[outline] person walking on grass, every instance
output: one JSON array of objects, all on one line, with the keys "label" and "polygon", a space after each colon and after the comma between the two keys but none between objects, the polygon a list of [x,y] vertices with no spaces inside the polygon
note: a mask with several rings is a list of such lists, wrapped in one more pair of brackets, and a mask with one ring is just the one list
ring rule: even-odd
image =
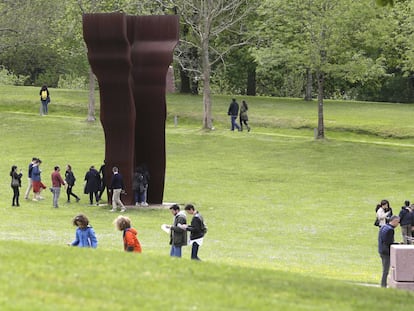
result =
[{"label": "person walking on grass", "polygon": [[206,232],[206,227],[203,218],[200,213],[196,210],[192,204],[185,205],[185,211],[189,214],[193,216],[192,220],[190,225],[181,225],[180,227],[190,232],[190,244],[192,245],[191,258],[193,260],[201,260],[198,256],[198,252],[199,248],[203,243],[203,239]]},{"label": "person walking on grass", "polygon": [[34,165],[33,163],[32,172],[32,176],[31,174],[32,179],[33,193],[34,194],[33,201],[38,201],[43,199],[42,195],[41,197],[40,195],[41,191],[47,188],[42,182],[41,179],[41,173],[40,164],[43,162],[39,159],[36,159]]},{"label": "person walking on grass", "polygon": [[91,248],[97,248],[98,242],[93,227],[90,226],[88,218],[83,214],[79,214],[74,217],[72,221],[73,225],[77,227],[75,235],[75,240],[67,245],[72,246]]},{"label": "person walking on grass", "polygon": [[101,181],[100,176],[98,172],[93,165],[92,165],[89,170],[85,175],[84,181],[85,180],[86,181],[84,189],[84,193],[89,195],[90,205],[93,205],[93,198],[95,195],[96,205],[99,205],[99,192],[101,184]]},{"label": "person walking on grass", "polygon": [[239,132],[241,129],[239,125],[238,125],[236,121],[238,116],[239,110],[239,106],[236,100],[236,99],[233,98],[232,101],[229,106],[228,111],[228,115],[230,116],[231,120],[231,131],[234,131],[235,128],[237,128]]},{"label": "person walking on grass", "polygon": [[66,169],[65,175],[65,179],[67,186],[66,192],[67,194],[67,203],[70,203],[70,196],[73,196],[76,200],[77,203],[78,201],[79,203],[80,199],[77,195],[72,192],[72,190],[75,184],[76,179],[72,170],[72,168],[70,164],[67,164]]},{"label": "person walking on grass", "polygon": [[390,245],[395,244],[394,239],[395,228],[397,227],[400,221],[400,217],[395,215],[390,217],[389,223],[385,224],[380,228],[378,238],[378,251],[382,261],[382,272],[381,287],[387,287],[387,279],[389,271],[390,265]]},{"label": "person walking on grass", "polygon": [[248,116],[247,112],[248,110],[248,106],[245,100],[243,100],[242,103],[240,110],[240,116],[239,118],[241,131],[243,131],[243,123],[244,123],[249,133],[251,128],[249,127],[248,120]]},{"label": "person walking on grass", "polygon": [[18,170],[16,165],[13,165],[11,168],[10,174],[11,178],[11,188],[13,189],[13,193],[12,206],[20,206],[19,203],[19,197],[20,193],[19,189],[21,186],[21,178],[22,176],[21,169],[19,173],[16,171]]},{"label": "person walking on grass", "polygon": [[114,223],[116,227],[119,231],[123,231],[123,237],[124,251],[129,252],[136,252],[141,253],[142,249],[139,241],[137,237],[138,233],[136,229],[131,227],[131,221],[128,217],[119,215],[114,221]]},{"label": "person walking on grass", "polygon": [[175,204],[169,208],[173,216],[174,216],[172,225],[167,227],[170,231],[170,243],[171,247],[170,254],[171,257],[182,257],[182,246],[187,245],[187,233],[185,229],[180,227],[183,225],[186,225],[186,215],[184,211],[180,211],[179,205]]},{"label": "person walking on grass", "polygon": [[27,189],[26,189],[24,198],[27,200],[29,199],[30,192],[32,189],[32,172],[33,166],[35,162],[38,159],[35,157],[33,157],[31,162],[30,163],[28,167],[28,182]]},{"label": "person walking on grass", "polygon": [[52,186],[50,189],[53,194],[53,206],[54,208],[58,208],[58,202],[60,195],[61,190],[61,186],[63,186],[67,183],[63,180],[60,174],[60,168],[59,166],[55,166],[53,171],[51,175]]},{"label": "person walking on grass", "polygon": [[112,207],[111,212],[116,212],[118,205],[121,209],[121,213],[126,211],[126,209],[120,198],[121,194],[124,190],[125,189],[122,175],[119,173],[119,169],[117,167],[113,167],[112,171],[113,173],[110,188],[113,194],[112,195]]}]

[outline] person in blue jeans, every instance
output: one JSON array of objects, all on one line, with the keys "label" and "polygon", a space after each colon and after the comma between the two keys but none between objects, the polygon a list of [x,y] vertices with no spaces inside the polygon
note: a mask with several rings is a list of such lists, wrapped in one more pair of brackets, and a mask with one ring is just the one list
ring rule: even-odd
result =
[{"label": "person in blue jeans", "polygon": [[397,227],[400,221],[400,217],[395,215],[390,218],[389,222],[381,227],[379,231],[378,240],[378,251],[382,261],[382,268],[383,268],[382,272],[381,287],[387,287],[387,279],[390,267],[390,245],[395,244],[394,239],[395,228]]},{"label": "person in blue jeans", "polygon": [[187,245],[187,231],[179,226],[186,225],[186,215],[184,211],[180,211],[179,205],[175,204],[170,207],[171,212],[174,217],[173,220],[173,224],[166,227],[170,229],[170,246],[171,244],[170,256],[175,257],[182,257],[182,246]]},{"label": "person in blue jeans", "polygon": [[238,125],[236,121],[238,116],[239,110],[239,105],[236,100],[236,99],[233,98],[232,101],[229,106],[228,113],[228,114],[231,118],[231,131],[234,131],[235,127],[236,128],[239,130],[237,131],[241,131],[241,129],[239,125]]}]

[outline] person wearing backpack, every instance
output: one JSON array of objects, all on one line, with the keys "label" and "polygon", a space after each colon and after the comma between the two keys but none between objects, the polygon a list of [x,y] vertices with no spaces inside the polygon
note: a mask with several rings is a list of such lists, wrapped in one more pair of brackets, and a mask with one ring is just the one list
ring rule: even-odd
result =
[{"label": "person wearing backpack", "polygon": [[48,105],[50,101],[50,96],[49,91],[46,85],[43,85],[40,90],[39,94],[41,103],[40,111],[40,115],[47,115],[48,113]]},{"label": "person wearing backpack", "polygon": [[202,260],[198,256],[198,252],[199,248],[203,243],[203,238],[207,231],[203,218],[200,213],[196,210],[192,204],[188,204],[185,206],[185,210],[188,214],[193,215],[190,225],[182,225],[181,227],[185,229],[190,232],[190,244],[192,245],[191,258],[193,260]]}]

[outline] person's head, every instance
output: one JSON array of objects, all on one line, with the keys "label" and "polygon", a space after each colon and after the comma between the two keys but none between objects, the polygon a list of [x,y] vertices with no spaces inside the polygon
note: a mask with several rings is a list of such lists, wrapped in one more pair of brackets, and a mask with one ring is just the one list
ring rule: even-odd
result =
[{"label": "person's head", "polygon": [[187,204],[185,207],[185,211],[190,214],[194,214],[195,213],[195,209],[193,205],[191,204]]},{"label": "person's head", "polygon": [[400,221],[400,217],[395,215],[394,215],[390,217],[389,224],[393,226],[393,227],[397,227]]},{"label": "person's head", "polygon": [[384,209],[388,209],[389,207],[389,201],[384,199],[384,200],[381,201],[381,207]]},{"label": "person's head", "polygon": [[131,227],[131,221],[128,217],[119,215],[116,219],[115,219],[113,223],[116,227],[116,229],[122,231],[126,229]]},{"label": "person's head", "polygon": [[89,225],[89,221],[87,217],[83,214],[79,214],[73,218],[73,225],[78,227],[81,228],[85,228]]},{"label": "person's head", "polygon": [[175,204],[173,205],[169,208],[171,212],[173,215],[177,215],[180,211],[180,208],[178,204]]},{"label": "person's head", "polygon": [[32,157],[32,163],[36,162],[37,158],[36,157]]},{"label": "person's head", "polygon": [[112,169],[113,174],[114,173],[118,173],[119,169],[118,171],[118,167],[114,166]]},{"label": "person's head", "polygon": [[11,167],[10,176],[12,176],[13,172],[16,172],[17,168],[17,167],[18,166],[14,165]]},{"label": "person's head", "polygon": [[231,99],[233,100],[231,101],[236,102],[236,99],[234,98]]},{"label": "person's head", "polygon": [[410,205],[410,201],[409,200],[405,200],[404,204],[406,206],[404,207],[409,207]]},{"label": "person's head", "polygon": [[55,166],[54,169],[54,171],[58,171],[56,172],[60,171],[60,167],[59,166]]}]

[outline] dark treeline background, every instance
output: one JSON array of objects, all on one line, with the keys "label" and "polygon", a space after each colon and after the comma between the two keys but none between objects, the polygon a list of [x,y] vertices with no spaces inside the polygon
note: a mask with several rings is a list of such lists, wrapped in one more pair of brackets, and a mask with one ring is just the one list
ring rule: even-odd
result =
[{"label": "dark treeline background", "polygon": [[[205,86],[206,72],[210,78],[209,87],[213,93],[241,95],[260,95],[284,97],[301,97],[309,100],[318,96],[318,89],[323,78],[323,97],[333,99],[348,99],[410,103],[414,101],[414,0],[394,1],[394,7],[379,7],[375,0],[308,0],[264,0],[259,4],[244,0],[227,1],[216,0],[215,5],[221,4],[219,14],[211,15],[214,10],[202,10],[200,5],[207,5],[207,1],[185,0],[18,0],[1,0],[0,5],[0,83],[6,84],[39,86],[43,84],[53,87],[88,89],[89,85],[89,67],[86,56],[86,49],[82,36],[82,13],[99,12],[122,12],[139,15],[158,14],[179,14],[181,18],[181,41],[175,52],[174,67],[177,92],[201,94]],[[201,58],[207,53],[209,61],[208,68]],[[202,39],[208,33],[210,37],[207,45]],[[206,24],[207,19],[211,21],[211,25]]]}]

